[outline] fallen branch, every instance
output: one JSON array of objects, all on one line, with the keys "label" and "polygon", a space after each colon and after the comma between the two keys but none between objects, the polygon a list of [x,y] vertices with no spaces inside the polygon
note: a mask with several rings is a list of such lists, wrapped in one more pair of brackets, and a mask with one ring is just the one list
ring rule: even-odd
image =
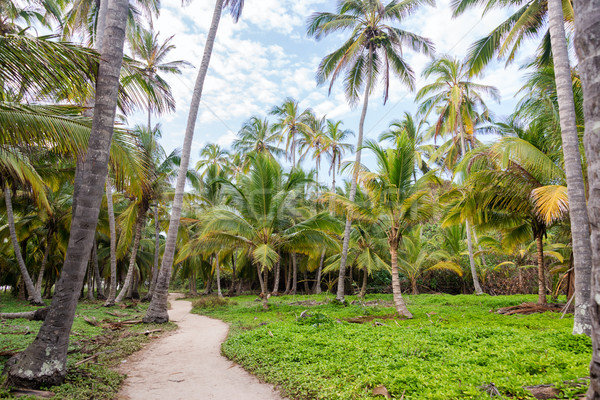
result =
[{"label": "fallen branch", "polygon": [[21,318],[29,320],[39,321],[43,321],[46,317],[50,307],[43,307],[45,308],[40,308],[33,311],[13,313],[0,313],[0,319],[17,319]]},{"label": "fallen branch", "polygon": [[40,390],[26,389],[14,389],[10,391],[15,397],[32,396],[40,397],[45,398],[51,398],[55,396],[55,393],[47,391]]}]

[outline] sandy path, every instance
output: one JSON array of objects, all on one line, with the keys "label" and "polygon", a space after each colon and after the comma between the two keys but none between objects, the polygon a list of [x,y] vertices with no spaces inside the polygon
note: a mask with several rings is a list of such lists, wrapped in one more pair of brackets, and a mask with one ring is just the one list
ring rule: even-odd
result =
[{"label": "sandy path", "polygon": [[237,400],[282,400],[280,394],[270,385],[262,383],[256,378],[220,354],[220,345],[225,340],[228,330],[228,325],[221,321],[189,313],[192,304],[188,301],[174,301],[176,297],[170,295],[171,308],[169,315],[171,320],[180,327],[172,334],[161,338],[154,342],[143,350],[129,357],[120,370],[128,375],[117,398],[125,400],[178,400],[206,399]]}]

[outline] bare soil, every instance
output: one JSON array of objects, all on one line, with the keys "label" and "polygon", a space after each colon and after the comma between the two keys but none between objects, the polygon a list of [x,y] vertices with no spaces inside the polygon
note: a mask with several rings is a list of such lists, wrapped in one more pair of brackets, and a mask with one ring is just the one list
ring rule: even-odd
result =
[{"label": "bare soil", "polygon": [[236,364],[221,355],[220,350],[221,344],[226,338],[229,326],[221,321],[189,313],[192,307],[189,301],[175,301],[178,295],[170,295],[169,299],[172,308],[169,312],[170,320],[178,325],[178,329],[171,334],[154,341],[143,350],[133,355],[123,362],[119,370],[128,375],[117,398],[124,400],[154,400],[233,399],[256,400],[283,400],[282,396],[271,385],[263,383]]}]

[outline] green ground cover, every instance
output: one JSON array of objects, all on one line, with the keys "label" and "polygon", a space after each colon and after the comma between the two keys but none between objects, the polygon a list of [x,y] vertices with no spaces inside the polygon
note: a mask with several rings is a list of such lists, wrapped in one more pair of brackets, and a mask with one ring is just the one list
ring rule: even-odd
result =
[{"label": "green ground cover", "polygon": [[[83,400],[96,399],[110,399],[114,398],[125,376],[113,369],[122,359],[138,350],[155,335],[174,329],[177,326],[171,323],[162,325],[146,324],[120,325],[118,321],[140,320],[147,307],[147,303],[126,303],[124,308],[118,306],[110,308],[102,307],[103,302],[86,300],[79,303],[71,334],[67,367],[68,374],[64,385],[44,389],[55,392],[55,399]],[[11,354],[23,350],[34,340],[42,322],[21,319],[0,320],[0,370]],[[31,311],[35,308],[11,296],[0,295],[0,313]],[[0,388],[0,398],[13,398],[8,388]],[[96,354],[94,359],[77,365],[77,363]],[[161,329],[147,336],[144,332]],[[106,328],[109,323],[113,324],[111,329]],[[93,323],[86,322],[84,317]]]},{"label": "green ground cover", "polygon": [[[490,399],[484,388],[492,383],[504,398],[527,399],[534,398],[522,387],[526,385],[554,384],[562,388],[561,398],[577,398],[586,388],[572,388],[563,382],[588,376],[591,342],[586,336],[572,336],[573,316],[547,312],[543,314],[506,316],[490,312],[499,308],[537,300],[535,296],[478,296],[424,295],[406,297],[409,309],[416,316],[412,321],[393,318],[393,308],[386,305],[362,305],[358,303],[344,306],[328,302],[333,298],[326,296],[284,296],[270,299],[270,310],[265,313],[255,296],[237,297],[224,306],[207,299],[197,300],[193,311],[229,322],[232,328],[228,339],[222,346],[223,353],[266,381],[278,385],[292,398],[307,399],[373,399],[372,389],[383,384],[394,398],[417,399]],[[371,295],[366,301],[391,301],[391,295]],[[305,309],[310,316],[304,318],[300,316]]]}]

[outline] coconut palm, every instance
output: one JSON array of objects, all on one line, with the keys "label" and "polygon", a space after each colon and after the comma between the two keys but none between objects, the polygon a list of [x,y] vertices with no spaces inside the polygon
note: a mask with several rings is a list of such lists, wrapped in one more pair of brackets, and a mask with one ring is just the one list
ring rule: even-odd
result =
[{"label": "coconut palm", "polygon": [[[350,37],[341,47],[325,57],[320,63],[317,73],[317,82],[321,84],[330,79],[329,92],[341,73],[345,71],[345,94],[351,105],[355,105],[360,97],[360,92],[364,89],[362,113],[359,123],[356,158],[349,201],[354,201],[356,191],[363,139],[364,123],[368,106],[369,96],[373,91],[380,76],[383,81],[384,105],[387,100],[391,74],[396,76],[412,91],[415,84],[414,72],[403,57],[404,47],[429,55],[433,52],[433,45],[428,39],[391,25],[395,22],[400,24],[423,4],[434,4],[427,0],[409,0],[401,1],[393,0],[385,4],[380,0],[345,0],[339,2],[336,13],[322,12],[313,14],[309,19],[307,34],[319,39],[334,33],[351,31]],[[344,280],[351,225],[351,220],[347,219],[344,234],[341,264],[336,297],[338,301],[344,302]]]},{"label": "coconut palm", "polygon": [[300,111],[299,105],[297,101],[291,98],[286,98],[281,106],[274,107],[269,114],[276,116],[277,120],[271,127],[272,131],[280,133],[280,140],[286,140],[285,152],[286,151],[288,160],[292,162],[293,167],[297,166],[296,154],[298,153],[298,144],[299,136],[308,135],[310,131],[309,122],[312,118],[312,112],[308,109]]},{"label": "coconut palm", "polygon": [[248,121],[246,121],[238,133],[238,137],[232,144],[233,149],[245,156],[252,154],[264,153],[277,157],[284,155],[284,151],[277,147],[281,137],[279,133],[271,128],[267,119],[261,119],[253,115]]},{"label": "coconut palm", "polygon": [[176,183],[171,215],[159,277],[150,305],[144,318],[145,322],[168,322],[167,303],[167,296],[176,244],[184,192],[193,136],[201,97],[205,78],[207,74],[210,60],[222,11],[224,7],[229,9],[236,22],[241,14],[244,2],[243,0],[216,0],[212,21],[207,37],[202,61],[195,85],[190,105],[190,110],[182,150],[181,161]]},{"label": "coconut palm", "polygon": [[[419,112],[426,117],[435,112],[439,114],[435,127],[435,136],[444,133],[450,133],[460,144],[460,155],[464,157],[467,151],[467,140],[474,148],[474,135],[477,116],[482,113],[487,113],[487,107],[481,95],[488,94],[499,102],[500,96],[498,90],[490,86],[472,82],[465,64],[447,57],[442,57],[432,61],[424,70],[422,75],[426,78],[434,77],[435,81],[422,87],[417,94],[416,101],[421,101]],[[465,220],[471,271],[476,294],[483,293],[477,276],[472,245],[472,234],[469,220]]]},{"label": "coconut palm", "polygon": [[[513,59],[521,43],[527,38],[540,36],[544,33],[540,54],[542,61],[547,63],[551,60],[554,67],[557,90],[564,161],[570,205],[570,214],[574,256],[576,297],[575,304],[574,333],[590,333],[589,298],[590,267],[592,260],[585,186],[577,128],[575,104],[572,90],[571,73],[565,28],[565,22],[572,23],[575,14],[570,0],[512,0],[508,3],[521,7],[486,38],[475,43],[470,52],[472,72],[479,72],[496,53],[505,54],[507,49],[512,46],[508,58],[509,62]],[[454,2],[455,15],[476,4],[486,4],[486,10],[507,5],[491,0],[480,1],[474,0],[460,0]]]},{"label": "coconut palm", "polygon": [[199,153],[200,159],[196,164],[195,168],[198,172],[202,171],[201,175],[205,175],[208,172],[210,167],[212,166],[216,167],[219,171],[225,168],[229,159],[230,155],[228,151],[223,149],[217,144],[209,143],[202,148]]},{"label": "coconut palm", "polygon": [[92,246],[101,202],[103,196],[118,95],[118,79],[123,57],[124,36],[128,5],[126,1],[112,1],[110,5],[105,27],[107,34],[114,39],[105,45],[98,72],[94,118],[84,167],[82,173],[76,177],[73,216],[71,226],[71,233],[61,277],[57,284],[51,307],[46,318],[39,331],[35,341],[12,361],[6,371],[8,384],[17,386],[36,387],[61,383],[66,373],[66,359],[71,328],[75,314],[75,310]]},{"label": "coconut palm", "polygon": [[327,125],[324,134],[326,138],[325,145],[322,150],[325,154],[330,163],[329,172],[332,176],[332,181],[331,192],[336,193],[336,175],[340,170],[343,157],[347,151],[354,151],[354,146],[351,144],[344,141],[355,134],[350,130],[346,130],[342,129],[343,121],[336,121],[329,119],[331,120],[327,120]]}]

